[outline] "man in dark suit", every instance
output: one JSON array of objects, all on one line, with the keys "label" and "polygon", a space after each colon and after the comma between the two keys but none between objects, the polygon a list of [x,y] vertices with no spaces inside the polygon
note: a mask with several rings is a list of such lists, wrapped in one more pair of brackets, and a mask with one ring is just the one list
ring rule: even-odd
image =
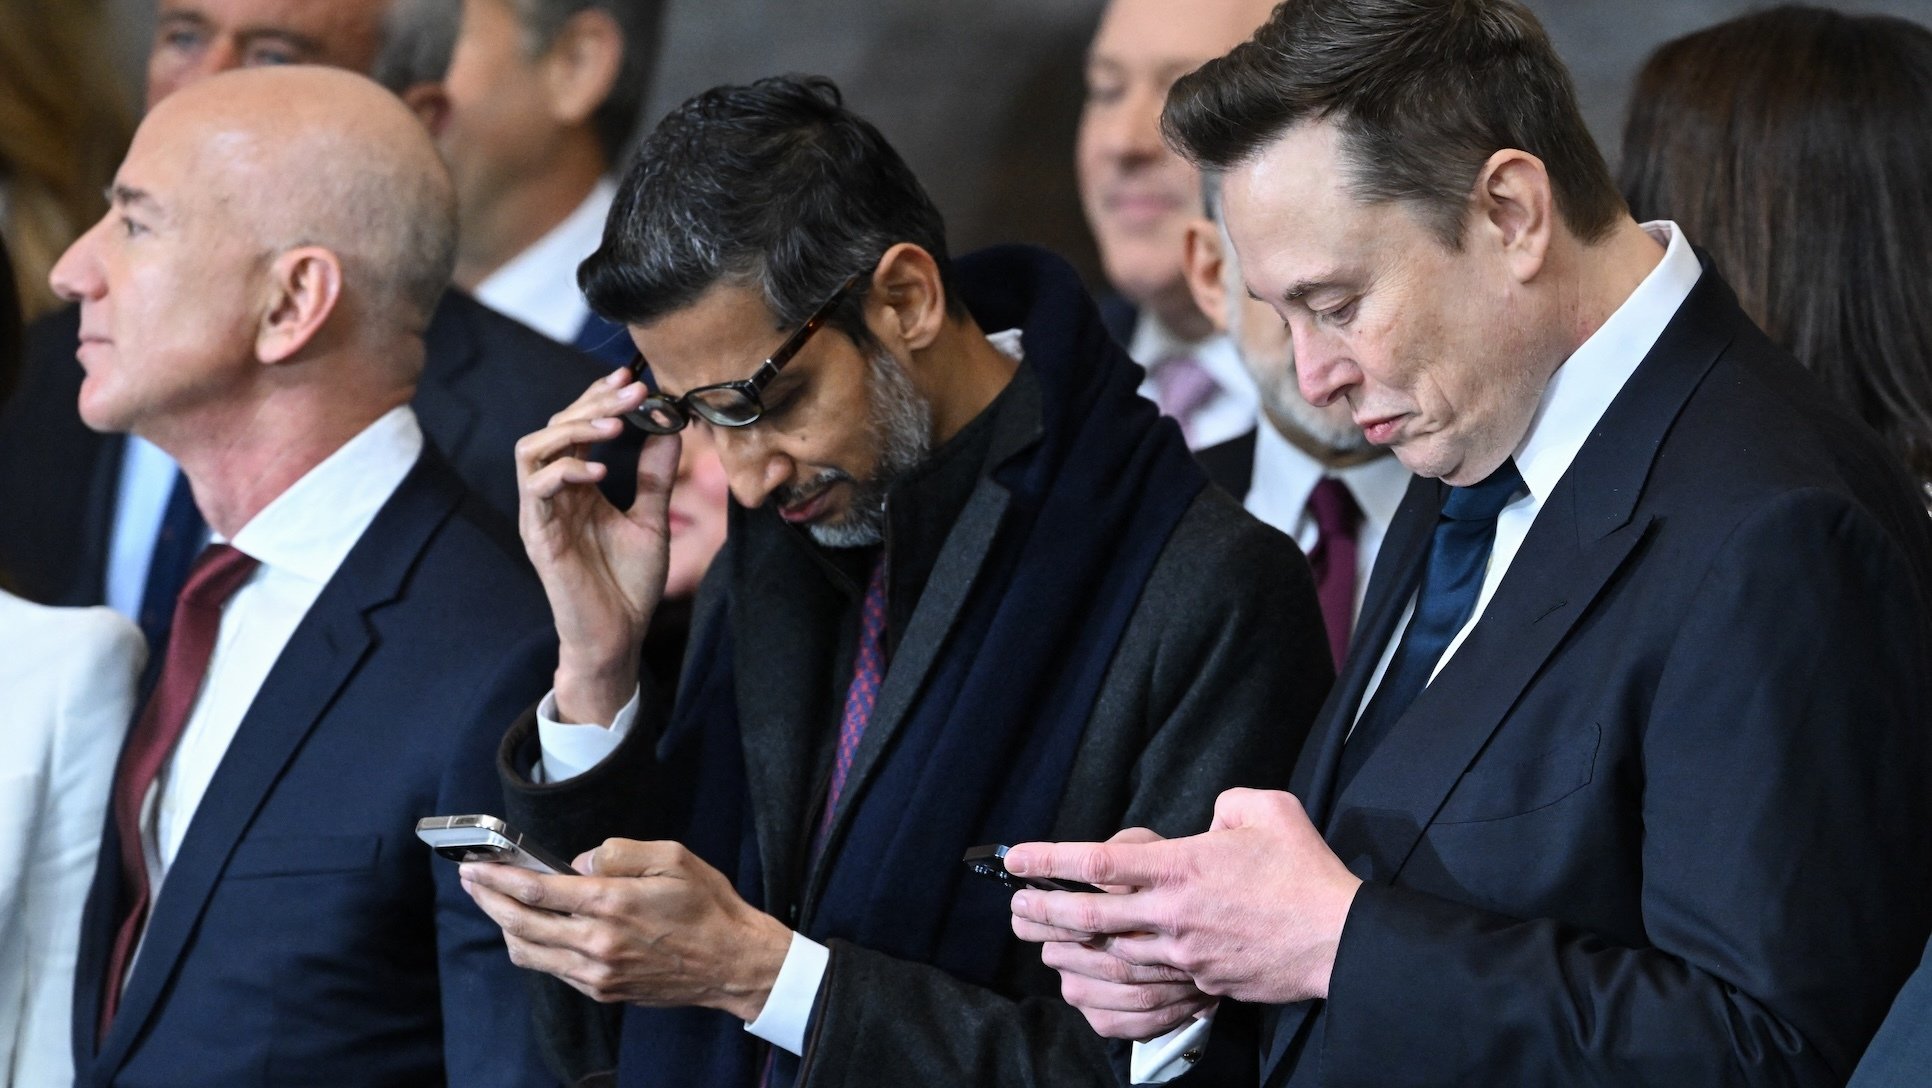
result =
[{"label": "man in dark suit", "polygon": [[[1174,833],[1203,825],[1213,793],[1282,775],[1331,671],[1306,566],[1289,542],[1206,484],[1173,426],[1136,394],[1138,370],[1111,341],[1069,265],[1030,248],[948,258],[943,224],[922,187],[874,127],[844,108],[829,81],[777,79],[705,92],[673,112],[645,142],[620,191],[605,244],[584,267],[593,304],[631,327],[660,385],[601,383],[519,448],[526,538],[563,636],[554,692],[510,732],[503,751],[512,822],[557,850],[580,851],[583,876],[542,877],[497,866],[466,866],[474,895],[503,925],[515,959],[624,1009],[616,1051],[600,1047],[582,1019],[556,1018],[552,1037],[575,1077],[616,1069],[618,1084],[1108,1085],[1109,1053],[1007,930],[1004,888],[961,867],[966,849],[1046,832],[1100,836],[1127,822]],[[699,595],[686,669],[672,693],[639,676],[638,650],[665,584],[664,488],[679,429],[689,422],[714,435],[736,500],[726,545]],[[613,432],[626,413],[665,433],[646,446],[639,503],[626,513],[604,501],[574,450]]]},{"label": "man in dark suit", "polygon": [[1364,431],[1418,474],[1384,546],[1351,656],[1286,793],[1230,792],[1208,834],[1165,844],[1025,846],[1009,866],[1136,888],[1118,896],[1020,892],[1012,909],[1101,1031],[1141,1039],[1183,1018],[1127,1011],[1184,972],[1202,992],[1272,1003],[1260,1075],[1265,1084],[1842,1084],[1932,928],[1932,690],[1926,669],[1932,530],[1901,466],[1751,322],[1673,224],[1632,222],[1580,118],[1567,76],[1536,20],[1514,0],[1289,0],[1251,42],[1176,85],[1166,127],[1203,167],[1225,170],[1226,219],[1250,286],[1292,327],[1302,390],[1314,405],[1346,398]]},{"label": "man in dark suit", "polygon": [[541,692],[554,650],[538,587],[501,524],[425,443],[409,404],[422,363],[421,337],[451,265],[455,208],[447,174],[422,130],[395,98],[357,74],[298,66],[224,74],[177,93],[148,114],[114,182],[111,211],[58,262],[51,281],[81,312],[79,415],[92,427],[140,434],[177,460],[214,535],[182,590],[164,663],[120,754],[105,842],[84,918],[74,1015],[78,1083],[89,1086],[271,1083],[537,1085],[547,1080],[530,1031],[524,983],[448,864],[412,838],[417,818],[495,809],[492,753],[501,718]]},{"label": "man in dark suit", "polygon": [[[172,463],[138,439],[99,434],[82,425],[72,410],[82,373],[75,363],[79,315],[70,308],[45,317],[30,330],[21,388],[0,417],[0,507],[34,513],[0,524],[0,566],[12,571],[24,596],[47,603],[112,605],[139,620],[156,646],[165,639],[169,602],[205,533]],[[147,100],[150,108],[177,89],[219,71],[256,64],[299,62],[330,64],[370,74],[400,96],[433,131],[448,112],[441,83],[459,23],[461,4],[407,0],[340,0],[299,6],[256,0],[168,0],[160,5],[148,72]],[[515,517],[515,476],[510,454],[515,441],[572,400],[605,365],[557,344],[452,288],[441,298],[425,336],[426,364],[414,404],[426,435],[476,494],[510,518]],[[628,487],[627,469],[614,475]]]}]

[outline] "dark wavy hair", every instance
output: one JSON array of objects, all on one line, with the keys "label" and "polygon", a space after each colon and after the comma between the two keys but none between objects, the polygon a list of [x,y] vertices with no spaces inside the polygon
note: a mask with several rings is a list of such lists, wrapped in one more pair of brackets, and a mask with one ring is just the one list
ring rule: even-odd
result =
[{"label": "dark wavy hair", "polygon": [[[910,169],[874,126],[845,108],[837,85],[824,78],[790,76],[710,89],[685,102],[661,121],[634,154],[608,217],[601,247],[579,266],[578,282],[595,311],[614,322],[642,325],[690,304],[715,284],[725,283],[758,289],[779,325],[800,324],[852,275],[870,271],[887,249],[903,241],[929,251],[940,267],[949,314],[965,314],[953,287],[942,216]],[[866,291],[864,282],[839,307],[830,322],[862,347],[872,344],[859,305]]]},{"label": "dark wavy hair", "polygon": [[1651,56],[1637,79],[1625,131],[1619,182],[1639,218],[1672,218],[1712,256],[1752,318],[1883,436],[1919,479],[1932,482],[1932,309],[1925,296],[1932,274],[1932,99],[1932,30],[1900,18],[1789,5],[1743,16],[1666,43]]},{"label": "dark wavy hair", "polygon": [[1520,149],[1544,161],[1558,209],[1571,231],[1588,242],[1605,238],[1625,209],[1609,170],[1583,119],[1570,77],[1537,19],[1515,0],[1285,0],[1249,41],[1176,82],[1161,121],[1169,143],[1202,169],[1221,171],[1249,160],[1294,126],[1311,120],[1332,123],[1340,133],[1350,188],[1364,202],[1410,201],[1445,247],[1459,249],[1471,192],[1483,164],[1499,149]]}]

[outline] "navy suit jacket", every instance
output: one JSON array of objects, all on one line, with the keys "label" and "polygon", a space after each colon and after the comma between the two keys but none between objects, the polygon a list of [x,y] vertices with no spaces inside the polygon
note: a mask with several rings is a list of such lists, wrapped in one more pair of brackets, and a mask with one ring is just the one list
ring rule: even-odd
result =
[{"label": "navy suit jacket", "polygon": [[1328,1000],[1285,1007],[1265,1026],[1264,1083],[1280,1085],[1842,1085],[1924,945],[1932,916],[1932,670],[1927,668],[1932,529],[1911,482],[1866,429],[1831,406],[1829,394],[1751,324],[1710,268],[1605,414],[1550,496],[1471,635],[1338,792],[1336,762],[1377,660],[1414,589],[1446,489],[1437,480],[1414,481],[1382,547],[1352,654],[1290,783],[1341,860],[1363,880],[1340,940]]},{"label": "navy suit jacket", "polygon": [[[75,358],[79,308],[70,306],[35,323],[30,330],[20,389],[0,412],[0,511],[0,569],[13,578],[18,594],[48,604],[91,605],[104,602],[106,566],[118,494],[124,437],[93,432],[78,418],[77,397],[84,374]],[[445,293],[424,336],[426,365],[412,404],[427,438],[475,494],[513,520],[517,511],[513,445],[573,401],[609,369],[604,363],[555,342],[453,289]],[[605,489],[620,505],[629,503],[640,436],[629,434],[598,454],[613,466]]]},{"label": "navy suit jacket", "polygon": [[110,819],[85,914],[74,1001],[78,1084],[84,1088],[211,1085],[502,1086],[551,1084],[534,1047],[524,977],[509,961],[498,930],[461,889],[456,866],[433,855],[412,833],[421,816],[497,811],[502,801],[492,761],[501,723],[546,691],[556,649],[544,597],[514,541],[433,453],[427,451],[361,538],[302,621],[261,688],[199,806],[163,884],[112,1028],[96,1043],[103,979],[119,916],[119,842]]}]

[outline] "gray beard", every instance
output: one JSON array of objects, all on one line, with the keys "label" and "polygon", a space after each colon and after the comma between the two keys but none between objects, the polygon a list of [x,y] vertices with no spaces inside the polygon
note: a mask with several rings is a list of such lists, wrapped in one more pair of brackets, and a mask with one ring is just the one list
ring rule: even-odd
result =
[{"label": "gray beard", "polygon": [[869,547],[882,543],[885,523],[885,500],[890,487],[900,476],[925,461],[931,452],[932,407],[919,394],[896,358],[881,349],[870,356],[868,392],[871,401],[872,423],[879,450],[878,461],[871,479],[856,482],[850,509],[841,521],[808,525],[808,533],[822,547],[843,549]]}]

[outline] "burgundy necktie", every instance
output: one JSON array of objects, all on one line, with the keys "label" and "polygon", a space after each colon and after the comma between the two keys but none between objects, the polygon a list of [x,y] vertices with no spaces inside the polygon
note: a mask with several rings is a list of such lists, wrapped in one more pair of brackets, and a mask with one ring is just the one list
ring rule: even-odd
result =
[{"label": "burgundy necktie", "polygon": [[1162,414],[1174,418],[1181,427],[1185,439],[1192,448],[1194,441],[1195,414],[1210,401],[1220,387],[1204,366],[1191,356],[1177,356],[1163,361],[1152,369],[1152,378],[1157,394],[1157,403]]},{"label": "burgundy necktie", "polygon": [[1346,655],[1352,625],[1357,577],[1358,551],[1357,534],[1361,519],[1361,511],[1343,481],[1333,476],[1322,479],[1311,494],[1309,504],[1318,528],[1318,540],[1309,557],[1316,583],[1319,601],[1335,664],[1338,671]]},{"label": "burgundy necktie", "polygon": [[173,615],[164,666],[128,738],[115,777],[112,804],[119,842],[125,912],[108,965],[99,1033],[104,1037],[117,1009],[126,970],[146,920],[150,904],[150,890],[140,820],[144,800],[179,739],[197,699],[216,641],[223,605],[257,567],[257,561],[225,544],[212,544],[203,551],[184,583]]},{"label": "burgundy necktie", "polygon": [[856,752],[876,703],[885,667],[883,640],[886,620],[885,566],[882,555],[874,564],[862,605],[860,638],[855,655],[853,673],[843,708],[835,757],[825,803],[814,839],[814,856],[822,848],[846,780],[851,770]]}]

